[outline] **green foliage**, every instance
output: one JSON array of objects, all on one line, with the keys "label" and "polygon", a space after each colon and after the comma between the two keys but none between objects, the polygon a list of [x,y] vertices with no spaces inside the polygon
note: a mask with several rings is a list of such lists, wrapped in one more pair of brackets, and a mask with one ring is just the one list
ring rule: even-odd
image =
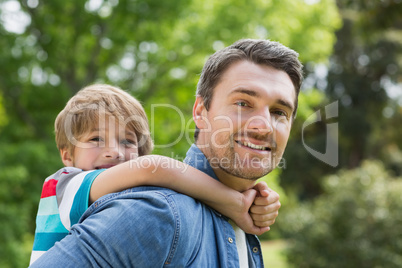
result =
[{"label": "green foliage", "polygon": [[[365,158],[376,158],[383,154],[382,149],[395,142],[391,141],[384,141],[384,135],[396,131],[400,133],[400,124],[395,125],[395,129],[389,127],[396,118],[401,118],[400,109],[402,105],[401,84],[397,84],[401,82],[402,50],[402,39],[401,20],[402,4],[398,1],[389,1],[382,3],[374,0],[366,1],[356,1],[338,0],[345,26],[337,32],[338,39],[335,47],[334,54],[331,59],[332,63],[329,69],[327,93],[328,97],[333,100],[340,100],[339,117],[343,119],[339,123],[340,131],[344,137],[340,153],[340,163],[342,167],[356,168]],[[399,105],[391,104],[398,100],[390,98],[391,86],[399,93]]]},{"label": "green foliage", "polygon": [[390,176],[379,161],[365,161],[361,167],[353,170],[342,170],[336,175],[332,175],[324,179],[325,195],[319,197],[312,202],[297,206],[283,217],[281,228],[286,231],[288,236],[293,242],[288,254],[288,260],[296,267],[400,267],[402,260],[400,253],[402,249],[402,219],[400,211],[402,210],[402,179]]},{"label": "green foliage", "polygon": [[299,106],[297,115],[292,127],[291,135],[288,142],[287,148],[284,154],[283,158],[286,164],[283,168],[281,176],[281,186],[288,192],[300,199],[306,199],[311,198],[322,192],[320,177],[327,172],[333,171],[333,167],[321,162],[308,153],[304,146],[308,146],[321,152],[325,152],[326,136],[327,132],[326,127],[326,121],[319,121],[303,129],[303,125],[306,121],[315,119],[317,111],[324,112],[324,108],[328,101],[324,91],[314,88],[301,91],[299,98]]},{"label": "green foliage", "polygon": [[3,99],[2,95],[0,93],[0,129],[5,125],[6,125],[8,120],[7,119],[6,113],[4,108]]},{"label": "green foliage", "polygon": [[315,88],[310,88],[312,89],[305,90],[300,93],[299,98],[299,106],[295,123],[296,124],[293,129],[297,130],[301,129],[301,123],[307,120],[315,111],[315,109],[324,103],[325,99],[325,93]]},{"label": "green foliage", "polygon": [[35,215],[40,195],[40,191],[43,179],[39,174],[46,173],[50,174],[50,168],[56,163],[52,163],[52,159],[48,159],[45,145],[28,141],[20,144],[7,144],[0,141],[0,217],[2,220],[0,222],[0,240],[5,241],[0,248],[0,267],[21,267],[26,266],[29,258],[29,252],[25,247],[21,247],[22,242],[27,233],[33,234],[35,226],[34,223]]},{"label": "green foliage", "polygon": [[[325,116],[325,105],[338,102],[338,117],[328,119],[323,116],[321,120],[309,126],[302,131],[301,127],[305,119],[301,117],[297,118],[284,157],[291,167],[284,170],[281,176],[281,184],[287,191],[296,193],[299,199],[311,199],[323,192],[321,184],[322,177],[333,173],[342,168],[356,168],[364,159],[382,159],[387,168],[392,169],[396,175],[402,175],[402,163],[397,156],[401,154],[402,111],[401,76],[402,56],[402,38],[401,21],[402,3],[398,1],[379,1],[373,0],[363,1],[337,0],[342,20],[342,26],[336,33],[337,38],[333,49],[333,53],[327,64],[305,64],[306,76],[304,87],[308,89],[312,87],[318,88],[325,96],[322,103],[313,104],[310,115],[319,110]],[[335,167],[330,166],[314,157],[305,149],[306,145],[318,152],[331,154],[335,152],[326,152],[328,130],[327,125],[331,123],[338,123],[338,160],[339,164]],[[300,139],[304,133],[305,143]],[[303,101],[299,107],[303,110]]]}]

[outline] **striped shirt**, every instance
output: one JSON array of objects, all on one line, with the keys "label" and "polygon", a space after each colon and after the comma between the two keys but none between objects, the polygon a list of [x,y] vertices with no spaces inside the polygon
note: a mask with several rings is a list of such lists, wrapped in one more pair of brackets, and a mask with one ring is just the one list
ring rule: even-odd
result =
[{"label": "striped shirt", "polygon": [[90,190],[93,181],[104,169],[100,170],[84,171],[80,169],[72,167],[64,167],[46,179],[43,186],[36,219],[36,227],[33,248],[30,263],[31,264],[54,245],[58,241],[65,237],[69,232],[71,226],[78,222],[81,216],[88,207],[88,203]]}]

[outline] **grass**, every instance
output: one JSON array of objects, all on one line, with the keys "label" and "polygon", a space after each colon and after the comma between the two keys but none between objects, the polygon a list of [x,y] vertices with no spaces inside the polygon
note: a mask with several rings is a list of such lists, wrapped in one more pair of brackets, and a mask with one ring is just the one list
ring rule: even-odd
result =
[{"label": "grass", "polygon": [[287,244],[285,240],[272,240],[268,241],[261,241],[262,250],[264,261],[265,268],[266,267],[285,268],[289,267],[286,260],[286,256],[282,253],[286,248]]}]

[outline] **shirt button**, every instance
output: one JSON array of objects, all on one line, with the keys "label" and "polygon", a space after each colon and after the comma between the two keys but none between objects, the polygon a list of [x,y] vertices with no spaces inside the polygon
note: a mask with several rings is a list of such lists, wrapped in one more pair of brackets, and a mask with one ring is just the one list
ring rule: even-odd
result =
[{"label": "shirt button", "polygon": [[229,243],[233,243],[233,240],[230,236],[228,239]]},{"label": "shirt button", "polygon": [[258,253],[259,250],[258,247],[255,247],[252,249],[254,253]]}]

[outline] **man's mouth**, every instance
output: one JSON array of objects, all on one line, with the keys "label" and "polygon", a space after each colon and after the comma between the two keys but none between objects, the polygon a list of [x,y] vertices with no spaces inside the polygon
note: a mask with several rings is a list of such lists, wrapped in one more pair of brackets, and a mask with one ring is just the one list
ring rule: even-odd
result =
[{"label": "man's mouth", "polygon": [[248,147],[252,149],[260,150],[265,151],[271,151],[271,149],[272,148],[261,145],[258,145],[248,142],[235,141],[239,144],[243,146]]}]

